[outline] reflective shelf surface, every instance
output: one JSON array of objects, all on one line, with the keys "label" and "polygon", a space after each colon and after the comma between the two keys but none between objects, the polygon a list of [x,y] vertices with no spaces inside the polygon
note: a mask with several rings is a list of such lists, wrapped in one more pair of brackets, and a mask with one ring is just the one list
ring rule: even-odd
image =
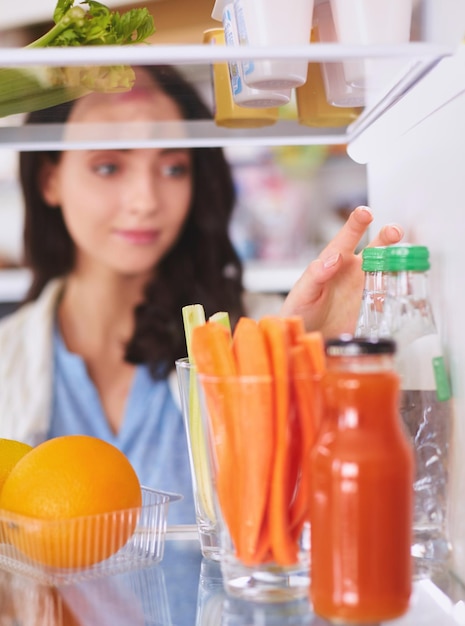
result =
[{"label": "reflective shelf surface", "polygon": [[[162,45],[28,49],[24,48],[0,48],[0,147],[20,150],[155,147],[204,147],[246,144],[270,145],[347,144],[407,93],[443,59],[454,53],[454,46],[420,42],[392,46],[374,45],[368,46],[312,43],[305,46],[265,48],[195,45]],[[74,78],[81,73],[94,75],[102,70],[152,65],[174,65],[199,91],[213,112],[215,106],[211,82],[213,64],[252,59],[256,60],[299,59],[333,68],[347,62],[359,64],[364,77],[364,83],[357,96],[360,113],[354,121],[342,126],[315,126],[299,122],[294,96],[290,103],[280,108],[278,121],[272,125],[260,128],[226,128],[209,119],[182,122],[174,121],[141,125],[135,122],[125,124],[67,125],[54,124],[53,120],[37,125],[24,126],[24,113],[18,113],[30,99],[21,100],[20,92],[15,94],[15,76],[20,72],[41,86],[42,93],[52,97],[56,81],[70,76]],[[69,90],[69,99],[88,92],[75,86]]]},{"label": "reflective shelf surface", "polygon": [[[169,527],[162,563],[152,567],[80,583],[52,587],[39,584],[28,578],[0,571],[0,623],[5,626],[127,626],[329,626],[328,622],[314,615],[309,601],[305,599],[289,603],[268,604],[248,602],[226,595],[223,590],[220,565],[201,558],[195,526]],[[465,623],[465,592],[460,583],[446,571],[436,580],[423,580],[415,582],[409,612],[401,618],[383,624],[385,626],[458,626]]]}]

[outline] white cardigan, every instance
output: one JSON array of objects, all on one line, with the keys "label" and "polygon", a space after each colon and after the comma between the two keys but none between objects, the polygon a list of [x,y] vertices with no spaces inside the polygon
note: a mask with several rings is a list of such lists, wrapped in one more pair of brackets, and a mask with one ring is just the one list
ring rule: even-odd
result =
[{"label": "white cardigan", "polygon": [[[45,439],[50,425],[53,381],[53,328],[57,304],[63,288],[64,281],[56,278],[47,285],[37,300],[21,307],[18,311],[0,321],[0,437],[16,439],[35,445]],[[245,307],[256,318],[277,312],[282,302],[281,297],[246,294],[244,301]],[[170,389],[179,406],[179,393],[175,369],[169,376]]]},{"label": "white cardigan", "polygon": [[34,445],[44,439],[49,427],[52,386],[53,358],[53,347],[52,336],[55,311],[63,284],[62,280],[54,280],[47,285],[37,300],[22,307],[16,312],[0,321],[0,436],[20,440]]}]

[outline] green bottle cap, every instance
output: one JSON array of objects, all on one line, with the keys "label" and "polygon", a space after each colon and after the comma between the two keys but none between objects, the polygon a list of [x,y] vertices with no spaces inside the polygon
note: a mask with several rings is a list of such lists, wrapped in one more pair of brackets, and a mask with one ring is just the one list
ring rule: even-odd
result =
[{"label": "green bottle cap", "polygon": [[381,246],[377,247],[366,247],[362,252],[362,270],[366,272],[370,272],[383,271],[385,268],[385,255],[386,247]]},{"label": "green bottle cap", "polygon": [[426,271],[430,268],[429,255],[429,251],[426,246],[409,244],[399,244],[386,247],[385,258],[385,270],[390,272],[407,271],[414,271],[421,272]]}]

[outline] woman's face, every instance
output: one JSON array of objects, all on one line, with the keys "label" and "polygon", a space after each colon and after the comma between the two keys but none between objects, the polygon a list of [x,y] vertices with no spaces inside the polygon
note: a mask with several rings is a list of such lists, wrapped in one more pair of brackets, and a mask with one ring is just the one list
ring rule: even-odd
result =
[{"label": "woman's face", "polygon": [[[42,190],[45,201],[51,206],[59,206],[69,232],[77,249],[77,269],[94,268],[99,265],[128,276],[148,273],[172,247],[179,235],[189,211],[192,194],[192,172],[191,153],[186,149],[128,149],[122,150],[77,150],[65,151],[56,165],[45,165],[42,175]],[[118,122],[153,122],[183,119],[176,103],[156,86],[144,70],[137,72],[135,88],[130,92],[119,94],[92,94],[77,102],[68,121],[85,123]]]}]

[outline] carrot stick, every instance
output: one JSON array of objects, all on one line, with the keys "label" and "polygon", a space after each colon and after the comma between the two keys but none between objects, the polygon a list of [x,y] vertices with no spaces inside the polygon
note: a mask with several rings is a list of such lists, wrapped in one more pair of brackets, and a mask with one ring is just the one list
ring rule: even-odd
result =
[{"label": "carrot stick", "polygon": [[[296,409],[296,402],[294,398],[295,392],[291,387],[292,394],[289,415],[289,428],[290,432],[289,437],[289,501],[291,504],[296,494],[301,471],[301,442],[300,423]],[[287,326],[291,346],[296,345],[301,337],[305,334],[305,328],[303,318],[297,315],[289,316],[283,318]]]},{"label": "carrot stick", "polygon": [[298,341],[303,344],[308,352],[310,359],[313,372],[319,374],[324,374],[326,367],[324,343],[322,334],[318,331],[314,331],[310,332],[307,332],[300,336]]},{"label": "carrot stick", "polygon": [[260,531],[257,543],[254,558],[254,563],[260,564],[268,562],[273,560],[273,557],[271,549],[269,529],[269,524],[268,507],[267,507],[263,521]]},{"label": "carrot stick", "polygon": [[263,332],[258,323],[253,319],[246,317],[241,317],[238,321],[234,330],[233,337],[233,353],[235,358],[238,374],[242,376],[271,376],[273,372],[269,358],[267,346]]},{"label": "carrot stick", "polygon": [[229,334],[226,328],[219,324],[214,322],[208,322],[203,325],[195,327],[192,332],[192,351],[194,355],[197,368],[199,373],[208,376],[234,376],[237,372]]},{"label": "carrot stick", "polygon": [[[223,516],[239,556],[240,550],[238,531],[240,516],[238,492],[240,488],[238,477],[238,459],[235,442],[235,411],[237,406],[234,383],[230,379],[236,376],[236,369],[229,332],[219,324],[208,322],[202,326],[195,327],[192,334],[192,348],[198,372],[205,395],[211,426],[216,469],[216,483],[218,500]],[[202,375],[214,377],[211,381],[207,379],[202,379]]]},{"label": "carrot stick", "polygon": [[309,504],[311,476],[310,471],[310,453],[315,440],[316,426],[316,404],[317,400],[314,376],[308,352],[302,344],[291,347],[291,359],[292,379],[296,396],[297,414],[300,424],[301,439],[300,440],[301,448],[300,452],[301,466],[300,480],[296,494],[296,498],[292,504],[290,517],[292,530],[295,537],[299,537],[304,523],[309,520],[310,514]]},{"label": "carrot stick", "polygon": [[[242,536],[240,542],[243,551],[242,556],[245,563],[250,565],[261,562],[268,543],[265,517],[271,480],[274,449],[273,399],[272,372],[264,335],[256,321],[250,318],[243,317],[238,320],[233,335],[233,351],[239,376],[242,377],[238,387],[237,448],[240,459],[239,469],[243,473],[241,500],[242,504],[241,527]],[[260,380],[251,379],[247,382],[247,377],[260,377]]]},{"label": "carrot stick", "polygon": [[275,380],[274,391],[275,424],[276,432],[275,457],[273,467],[269,509],[270,537],[273,555],[276,562],[282,565],[289,565],[297,562],[297,545],[292,539],[289,523],[289,435],[288,422],[290,402],[289,363],[289,338],[285,321],[281,318],[269,316],[261,318],[259,325],[264,332],[272,365]]},{"label": "carrot stick", "polygon": [[[326,363],[324,341],[322,334],[318,331],[314,331],[310,332],[307,332],[299,338],[299,344],[303,345],[306,351],[309,360],[308,365],[312,372],[314,379],[323,376],[326,370]],[[317,431],[320,425],[321,418],[320,405],[319,390],[317,390],[317,403],[314,399],[314,424],[315,432]]]},{"label": "carrot stick", "polygon": [[305,329],[304,322],[302,316],[290,316],[283,318],[287,324],[290,336],[291,345],[294,345],[298,342],[299,338],[305,334]]}]

